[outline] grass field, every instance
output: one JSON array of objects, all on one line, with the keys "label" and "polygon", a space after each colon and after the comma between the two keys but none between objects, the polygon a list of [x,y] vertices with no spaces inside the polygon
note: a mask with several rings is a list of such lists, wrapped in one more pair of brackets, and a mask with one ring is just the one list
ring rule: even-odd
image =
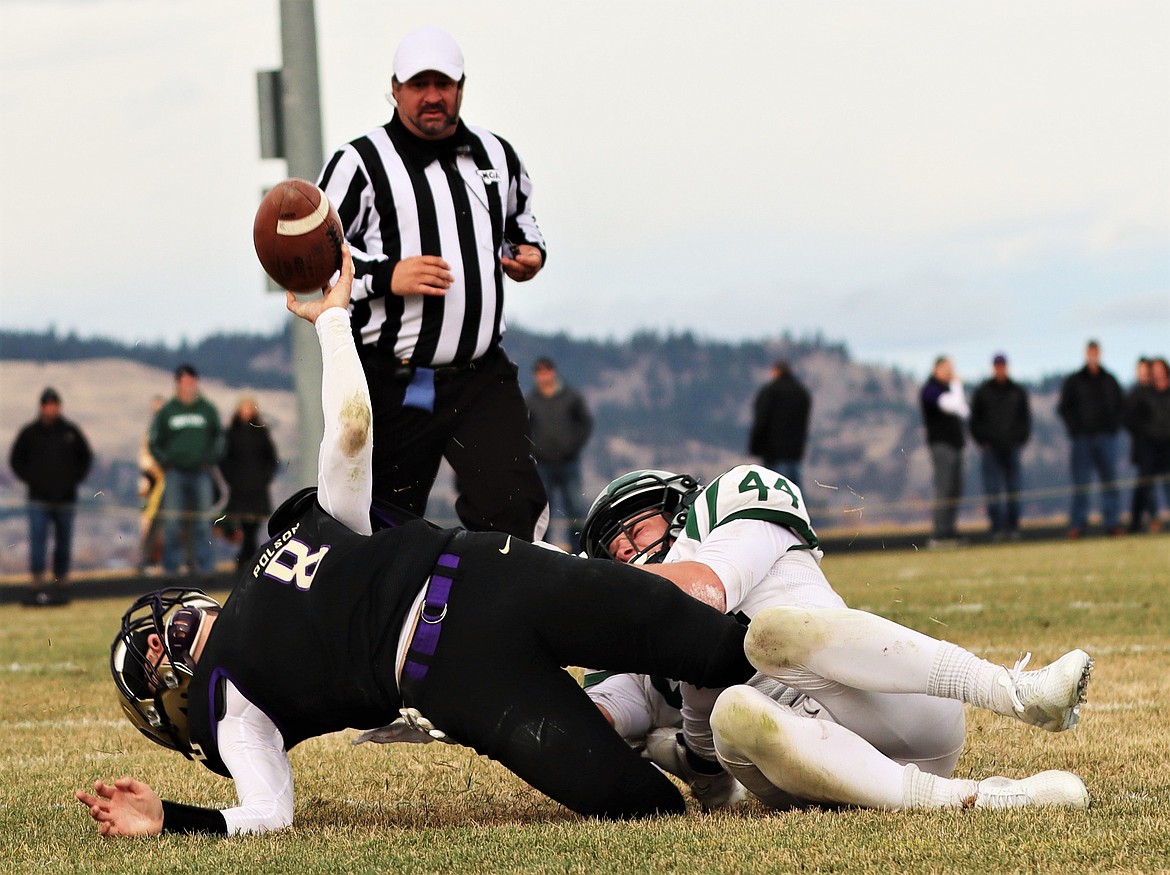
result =
[{"label": "grass field", "polygon": [[230,783],[140,738],[117,710],[107,668],[108,644],[126,601],[78,601],[61,609],[0,608],[0,870],[24,872],[618,872],[1170,872],[1170,536],[979,547],[945,553],[894,552],[826,558],[824,569],[851,605],[882,614],[1010,665],[1027,648],[1038,666],[1077,645],[1096,656],[1097,666],[1078,730],[1054,736],[993,715],[969,712],[968,744],[958,767],[960,775],[1020,775],[1050,768],[1067,768],[1084,776],[1094,802],[1088,812],[986,811],[773,813],[752,802],[730,812],[615,824],[585,821],[527,788],[498,766],[454,745],[351,747],[346,733],[309,741],[292,752],[297,781],[296,825],[269,836],[223,840],[181,837],[104,842],[71,794],[75,788],[128,773],[147,780],[167,798],[222,807],[235,801]]}]

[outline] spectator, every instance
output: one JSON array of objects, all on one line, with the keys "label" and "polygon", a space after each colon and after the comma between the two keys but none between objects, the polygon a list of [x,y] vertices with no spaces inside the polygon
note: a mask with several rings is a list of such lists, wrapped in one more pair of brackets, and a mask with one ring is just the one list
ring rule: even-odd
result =
[{"label": "spectator", "polygon": [[210,511],[214,501],[213,468],[222,454],[224,438],[222,426],[216,408],[199,393],[198,374],[191,364],[182,364],[175,371],[176,394],[161,407],[152,420],[149,441],[150,454],[163,466],[166,483],[162,503],[164,522],[163,567],[167,574],[174,575],[179,572],[183,557],[183,529],[190,528],[191,552],[187,566],[190,574],[210,574],[214,569],[214,554],[211,537]]},{"label": "spectator", "polygon": [[778,360],[772,365],[770,381],[759,390],[754,401],[754,418],[749,440],[749,453],[762,458],[763,466],[779,473],[802,487],[801,461],[805,453],[811,408],[811,395],[793,374],[788,361]]},{"label": "spectator", "polygon": [[566,542],[571,545],[577,545],[584,517],[580,455],[591,434],[592,417],[582,395],[559,379],[555,364],[550,358],[542,357],[534,363],[535,386],[526,397],[530,418],[533,454],[550,503],[559,495],[567,525]]},{"label": "spectator", "polygon": [[[138,458],[139,473],[138,494],[142,502],[140,518],[140,557],[138,567],[139,574],[146,573],[152,569],[161,570],[161,564],[163,542],[160,521],[158,514],[165,488],[165,475],[162,467],[151,454],[149,444],[150,432],[149,423],[141,441]],[[161,395],[155,395],[151,400],[150,411],[151,421],[167,399]]]},{"label": "spectator", "polygon": [[545,263],[545,243],[531,211],[532,184],[513,146],[483,128],[468,126],[459,118],[465,78],[462,52],[450,34],[430,26],[408,33],[395,52],[391,93],[396,109],[389,123],[344,146],[329,159],[319,181],[338,211],[357,266],[350,311],[354,333],[373,397],[375,496],[423,515],[442,457],[449,462],[460,488],[455,510],[467,529],[499,531],[532,541],[543,535],[548,502],[528,442],[528,415],[515,367],[501,346],[505,276],[520,283],[532,279]]},{"label": "spectator", "polygon": [[956,524],[963,483],[964,422],[969,414],[962,383],[955,374],[952,360],[944,355],[935,360],[932,375],[923,386],[920,393],[920,401],[933,472],[934,497],[932,535],[929,546],[936,547],[955,546],[958,542]]},{"label": "spectator", "polygon": [[225,452],[218,465],[228,488],[228,496],[225,512],[228,524],[239,530],[242,535],[236,561],[240,568],[258,551],[257,531],[271,512],[270,486],[278,467],[278,457],[268,426],[261,416],[254,398],[245,396],[238,401],[237,408],[226,432]]},{"label": "spectator", "polygon": [[1101,482],[1102,514],[1105,530],[1113,536],[1124,533],[1119,524],[1120,501],[1116,480],[1117,434],[1121,426],[1123,405],[1122,391],[1116,378],[1100,365],[1100,345],[1091,339],[1086,346],[1084,367],[1066,378],[1062,384],[1057,411],[1064,423],[1071,442],[1071,471],[1073,486],[1068,537],[1080,538],[1087,527],[1088,519],[1090,481],[1094,470]]},{"label": "spectator", "polygon": [[1170,366],[1165,358],[1159,357],[1150,361],[1150,384],[1127,412],[1127,421],[1136,435],[1141,435],[1143,449],[1139,471],[1139,486],[1146,490],[1146,505],[1150,518],[1150,532],[1161,532],[1163,527],[1158,508],[1158,488],[1161,487],[1166,504],[1170,508]]},{"label": "spectator", "polygon": [[[39,416],[19,431],[10,453],[10,465],[16,476],[28,486],[29,560],[32,584],[26,603],[33,605],[55,605],[69,602],[66,587],[71,565],[73,526],[78,487],[88,474],[92,463],[92,451],[81,429],[61,415],[61,398],[54,388],[45,388],[41,395]],[[50,526],[53,530],[52,580],[49,586],[45,581],[48,535]]]},{"label": "spectator", "polygon": [[1151,360],[1144,356],[1137,360],[1135,382],[1126,396],[1123,415],[1123,424],[1130,435],[1130,460],[1137,474],[1131,497],[1130,517],[1128,533],[1140,533],[1143,529],[1143,520],[1150,510],[1150,492],[1153,487],[1143,479],[1142,470],[1146,463],[1148,448],[1142,429],[1136,418],[1140,415],[1139,410],[1144,407],[1144,395],[1150,391],[1151,377]]},{"label": "spectator", "polygon": [[972,438],[980,446],[982,481],[993,540],[1019,539],[1020,516],[1019,495],[1022,489],[1021,462],[1022,448],[1030,437],[1031,423],[1030,405],[1027,390],[1009,377],[1007,357],[1001,353],[993,357],[993,375],[975,390],[970,409],[970,430]]}]

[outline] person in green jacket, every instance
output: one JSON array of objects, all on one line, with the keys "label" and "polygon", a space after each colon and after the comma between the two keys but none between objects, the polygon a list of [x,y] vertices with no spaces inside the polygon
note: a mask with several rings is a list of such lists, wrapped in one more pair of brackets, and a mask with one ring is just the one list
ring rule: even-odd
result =
[{"label": "person in green jacket", "polygon": [[164,530],[163,566],[166,573],[173,575],[179,572],[183,556],[183,528],[189,526],[192,549],[187,571],[192,574],[209,574],[215,569],[210,514],[214,501],[214,467],[223,453],[224,433],[217,409],[199,393],[198,374],[191,364],[182,364],[175,371],[176,394],[160,408],[152,420],[149,435],[150,453],[164,469],[166,486],[162,502]]}]

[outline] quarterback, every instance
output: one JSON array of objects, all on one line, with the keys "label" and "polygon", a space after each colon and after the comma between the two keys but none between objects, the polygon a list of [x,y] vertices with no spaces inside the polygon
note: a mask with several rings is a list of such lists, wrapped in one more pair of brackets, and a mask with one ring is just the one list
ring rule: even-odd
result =
[{"label": "quarterback", "polygon": [[254,833],[286,827],[294,820],[293,780],[287,751],[304,739],[352,727],[374,733],[407,721],[426,738],[441,734],[496,760],[534,787],[580,814],[621,819],[685,811],[685,802],[672,782],[620,740],[563,665],[586,665],[680,677],[705,686],[727,686],[747,680],[754,672],[743,651],[745,626],[642,570],[565,555],[503,535],[442,529],[372,500],[370,399],[346,312],[354,266],[345,246],[341,279],[319,300],[286,299],[291,312],[315,324],[323,359],[322,399],[326,425],[320,451],[318,487],[291,497],[271,518],[270,539],[241,570],[235,588],[222,606],[199,590],[169,589],[145,595],[128,610],[111,647],[111,669],[125,715],[146,737],[234,780],[239,803],[217,810],[164,801],[149,784],[128,776],[75,793],[105,836],[138,836],[165,832]]},{"label": "quarterback", "polygon": [[[587,674],[588,694],[627,740],[645,735],[646,756],[687,782],[706,808],[738,799],[736,779],[764,802],[780,807],[821,803],[887,808],[1060,805],[1084,808],[1089,799],[1081,780],[1068,772],[1044,772],[1018,781],[995,777],[981,781],[950,779],[965,739],[964,701],[1054,732],[1076,725],[1093,660],[1077,649],[1046,668],[1024,672],[1025,660],[1009,671],[952,644],[932,638],[872,614],[848,609],[821,571],[819,543],[799,487],[775,472],[752,464],[731,469],[702,489],[694,476],[654,470],[634,471],[611,482],[593,504],[583,527],[582,546],[587,556],[641,564],[716,608],[752,618],[746,645],[749,658],[764,676],[720,692],[684,684],[672,704],[670,682],[640,675]],[[676,705],[681,733],[652,731],[670,723],[670,704]]]}]

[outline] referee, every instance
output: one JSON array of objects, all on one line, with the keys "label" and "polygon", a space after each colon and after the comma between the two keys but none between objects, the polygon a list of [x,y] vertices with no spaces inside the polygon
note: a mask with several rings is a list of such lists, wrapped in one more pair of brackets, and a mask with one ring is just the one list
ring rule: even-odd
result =
[{"label": "referee", "polygon": [[547,524],[547,498],[530,451],[528,417],[515,366],[502,348],[504,275],[520,283],[533,278],[545,263],[545,242],[530,210],[531,182],[512,145],[484,129],[465,125],[459,116],[465,78],[462,52],[450,34],[432,26],[408,33],[396,51],[390,97],[396,108],[390,122],[343,146],[329,159],[319,182],[338,211],[357,266],[349,316],[373,398],[374,432],[374,494],[422,516],[442,458],[452,465],[460,489],[455,511],[467,529],[498,531],[531,541],[541,537]]}]

